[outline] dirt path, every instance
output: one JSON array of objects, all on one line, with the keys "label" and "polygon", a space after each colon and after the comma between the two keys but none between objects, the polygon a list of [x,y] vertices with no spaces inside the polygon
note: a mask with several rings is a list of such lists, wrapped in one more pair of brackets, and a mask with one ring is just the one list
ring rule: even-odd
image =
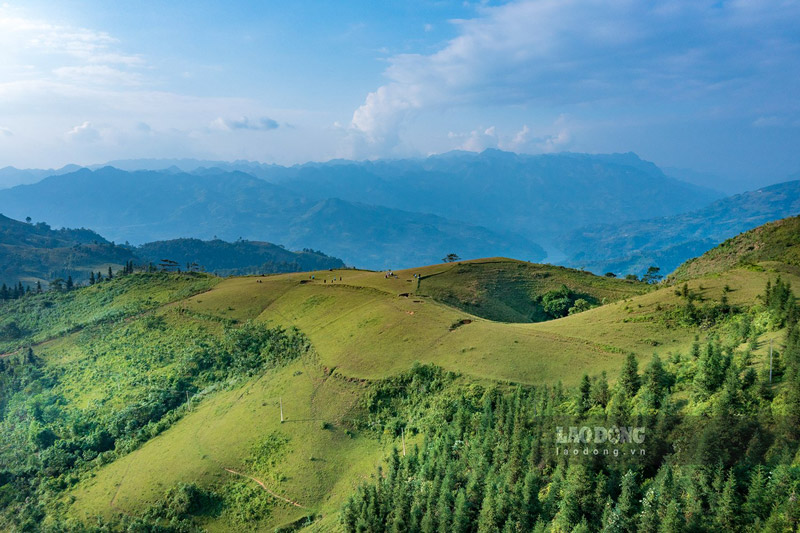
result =
[{"label": "dirt path", "polygon": [[297,502],[286,498],[279,495],[272,491],[260,480],[252,476],[238,472],[229,468],[223,467],[227,472],[244,477],[248,478],[254,481],[260,485],[265,491],[275,498],[283,501],[299,508],[308,509],[307,507],[303,506]]}]

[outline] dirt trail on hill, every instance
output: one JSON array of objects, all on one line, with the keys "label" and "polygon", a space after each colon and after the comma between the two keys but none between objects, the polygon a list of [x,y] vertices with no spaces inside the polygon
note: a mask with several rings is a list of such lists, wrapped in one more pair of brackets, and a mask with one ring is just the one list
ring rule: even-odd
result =
[{"label": "dirt trail on hill", "polygon": [[251,479],[257,483],[268,493],[272,496],[276,498],[299,508],[307,509],[309,508],[305,507],[297,502],[281,496],[272,491],[260,480],[252,476],[238,472],[227,467],[223,467],[227,472]]}]

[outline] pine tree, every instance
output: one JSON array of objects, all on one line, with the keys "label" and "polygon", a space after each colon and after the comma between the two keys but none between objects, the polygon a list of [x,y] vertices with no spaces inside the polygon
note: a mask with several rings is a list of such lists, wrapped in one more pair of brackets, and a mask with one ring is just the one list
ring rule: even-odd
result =
[{"label": "pine tree", "polygon": [[623,529],[619,514],[610,497],[609,497],[605,505],[601,521],[602,525],[601,533],[622,533]]},{"label": "pine tree", "polygon": [[524,479],[522,493],[520,515],[521,531],[530,531],[533,527],[538,516],[541,508],[538,495],[540,486],[540,481],[538,476],[533,469],[529,469]]},{"label": "pine tree", "polygon": [[606,373],[604,370],[598,379],[596,379],[592,386],[591,401],[594,405],[598,405],[605,408],[610,399],[610,392]]},{"label": "pine tree", "polygon": [[586,519],[587,518],[583,518],[581,522],[576,526],[572,529],[571,533],[591,533],[592,530],[589,527],[589,525]]},{"label": "pine tree", "polygon": [[95,283],[95,276],[93,270],[91,273],[90,271],[89,283],[90,285],[94,285]]},{"label": "pine tree", "polygon": [[483,500],[478,521],[478,533],[496,533],[498,529],[497,526],[498,518],[494,499],[494,495],[496,487],[492,483],[492,487],[487,487]]},{"label": "pine tree", "polygon": [[452,473],[448,471],[443,480],[439,492],[439,498],[437,503],[438,529],[439,533],[450,533],[453,521],[453,497],[454,483]]},{"label": "pine tree", "polygon": [[635,396],[640,387],[640,377],[638,373],[638,363],[635,356],[630,352],[626,357],[620,376],[619,383],[620,389],[629,397]]},{"label": "pine tree", "polygon": [[719,345],[712,340],[707,343],[706,349],[701,355],[698,361],[697,371],[694,378],[694,387],[696,396],[700,398],[706,398],[718,389],[721,384],[725,374],[724,375],[721,349]]},{"label": "pine tree", "polygon": [[459,489],[459,490],[455,500],[455,505],[451,529],[453,533],[467,533],[470,529],[471,520],[470,519],[469,506],[464,488]]},{"label": "pine tree", "polygon": [[435,494],[434,490],[429,490],[426,502],[425,511],[421,524],[421,533],[433,533],[437,531],[435,500]]},{"label": "pine tree", "polygon": [[583,415],[590,409],[591,405],[590,397],[591,391],[591,382],[588,375],[584,374],[578,388],[577,402],[578,412],[579,415]]},{"label": "pine tree", "polygon": [[686,527],[685,520],[680,508],[679,502],[673,498],[668,502],[664,516],[657,532],[662,533],[681,533],[686,531]]},{"label": "pine tree", "polygon": [[629,470],[623,477],[621,483],[621,492],[615,509],[619,519],[621,530],[626,533],[636,533],[638,505],[638,496],[637,498],[638,487],[635,474]]},{"label": "pine tree", "polygon": [[110,265],[108,268],[107,279],[109,280],[113,279],[112,267]]},{"label": "pine tree", "polygon": [[66,290],[69,291],[70,291],[74,289],[74,283],[72,278],[69,274],[66,283]]},{"label": "pine tree", "polygon": [[730,470],[723,488],[722,493],[719,498],[714,523],[725,531],[734,531],[738,530],[739,516],[740,509],[736,485],[736,480],[734,476],[733,470]]},{"label": "pine tree", "polygon": [[658,533],[659,519],[659,493],[652,487],[647,491],[642,499],[642,510],[639,516],[637,531],[641,533]]}]

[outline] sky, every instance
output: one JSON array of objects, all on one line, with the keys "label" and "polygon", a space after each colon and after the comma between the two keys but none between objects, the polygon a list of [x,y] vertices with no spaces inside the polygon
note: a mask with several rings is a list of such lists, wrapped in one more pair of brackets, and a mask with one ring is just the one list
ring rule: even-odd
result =
[{"label": "sky", "polygon": [[685,175],[724,190],[738,190],[784,180],[800,169],[800,0],[520,0],[504,2],[422,1],[159,1],[28,0],[0,4],[0,166],[55,168],[68,163],[91,164],[122,158],[194,158],[291,164],[340,158],[359,159],[418,157],[456,149],[476,151],[493,148],[533,154],[561,152],[632,152],[663,167],[692,170]]}]

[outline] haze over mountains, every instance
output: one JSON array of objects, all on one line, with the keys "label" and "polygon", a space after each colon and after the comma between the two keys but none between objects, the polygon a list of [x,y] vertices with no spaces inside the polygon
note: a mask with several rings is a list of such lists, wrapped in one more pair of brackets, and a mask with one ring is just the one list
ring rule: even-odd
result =
[{"label": "haze over mountains", "polygon": [[38,221],[45,219],[54,226],[91,227],[111,240],[135,244],[181,237],[233,240],[241,238],[279,243],[293,249],[306,248],[322,249],[354,265],[388,269],[399,264],[434,262],[452,250],[468,257],[491,255],[491,251],[538,261],[546,255],[539,246],[523,237],[503,234],[436,216],[352,203],[336,199],[317,201],[290,190],[240,172],[216,172],[202,175],[145,171],[128,172],[106,167],[95,171],[84,169],[71,174],[50,177],[39,183],[0,191],[0,205],[8,215],[18,218],[29,216]]},{"label": "haze over mountains", "polygon": [[225,276],[234,275],[294,272],[346,267],[341,260],[310,249],[295,252],[271,243],[240,240],[232,243],[219,240],[203,241],[196,239],[180,239],[150,242],[137,247],[114,244],[89,229],[66,229],[54,230],[46,223],[26,223],[0,215],[0,282],[14,287],[20,282],[27,286],[40,282],[45,285],[57,278],[67,280],[70,276],[77,285],[87,282],[91,273],[105,273],[109,267],[118,272],[129,262],[145,268],[149,263],[156,266],[166,259],[174,261],[177,268],[207,271]]},{"label": "haze over mountains", "polygon": [[53,175],[37,183],[0,190],[0,211],[19,220],[29,216],[56,226],[91,228],[110,240],[135,244],[179,238],[270,241],[292,249],[315,248],[340,258],[350,265],[379,269],[434,263],[450,251],[465,257],[505,256],[584,267],[595,272],[640,273],[653,263],[667,272],[686,259],[706,251],[724,239],[762,223],[800,212],[798,185],[782,184],[724,199],[722,193],[667,176],[657,166],[631,153],[602,155],[573,154],[523,155],[488,149],[481,153],[455,151],[422,159],[355,161],[338,160],[285,167],[245,161],[221,162],[185,159],[113,161],[111,165]]},{"label": "haze over mountains", "polygon": [[628,222],[585,227],[575,231],[564,240],[564,248],[570,255],[568,263],[594,271],[639,272],[647,269],[649,265],[657,265],[666,273],[672,271],[688,258],[698,256],[726,239],[765,223],[800,213],[800,180],[794,180],[721,199],[703,208],[679,215]]}]

